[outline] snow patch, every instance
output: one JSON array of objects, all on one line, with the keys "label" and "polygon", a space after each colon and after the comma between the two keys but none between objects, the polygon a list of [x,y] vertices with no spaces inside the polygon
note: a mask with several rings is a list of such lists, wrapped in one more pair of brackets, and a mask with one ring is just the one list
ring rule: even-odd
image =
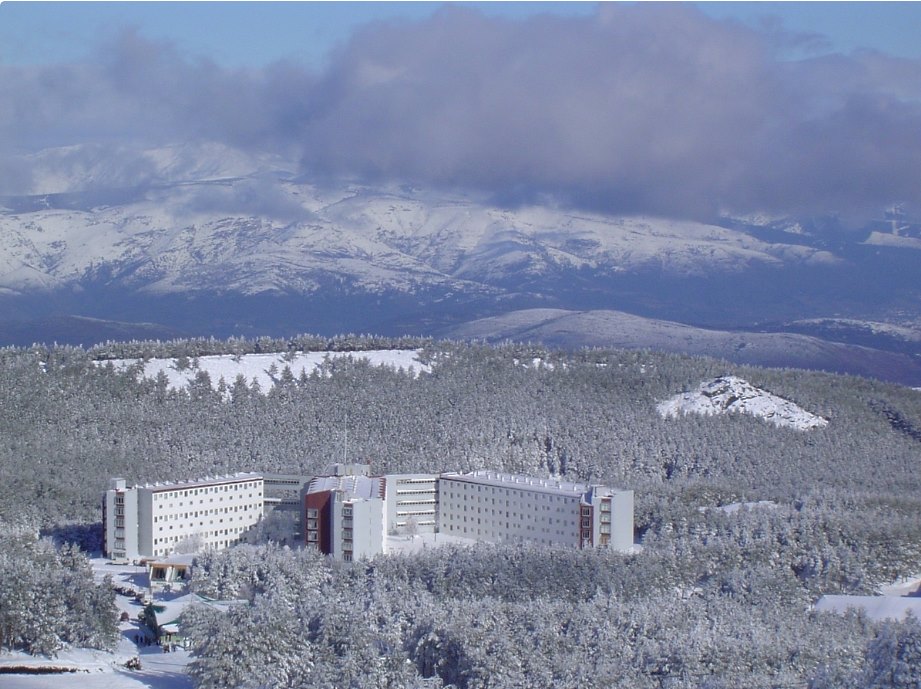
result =
[{"label": "snow patch", "polygon": [[125,371],[139,363],[143,365],[140,377],[155,380],[161,372],[168,378],[169,389],[185,389],[202,371],[208,374],[212,387],[216,389],[222,378],[227,386],[232,386],[239,376],[243,376],[249,386],[255,379],[264,393],[275,387],[287,366],[296,379],[303,373],[309,376],[328,360],[347,358],[366,361],[373,366],[385,366],[405,371],[416,378],[421,372],[430,372],[431,367],[418,361],[421,350],[373,350],[357,352],[310,352],[204,356],[188,360],[187,365],[181,365],[176,358],[143,360],[131,359],[100,361],[96,365],[113,364],[118,371]]},{"label": "snow patch", "polygon": [[777,503],[773,501],[763,500],[754,502],[738,502],[712,507],[702,507],[698,508],[700,512],[705,512],[712,509],[724,512],[726,514],[733,514],[742,509],[747,510],[762,508],[769,509],[773,509],[777,507]]},{"label": "snow patch", "polygon": [[887,619],[900,620],[904,618],[909,611],[916,617],[921,617],[921,598],[898,596],[861,596],[839,595],[824,595],[815,604],[815,610],[842,614],[850,609],[861,609],[871,621],[881,621]]},{"label": "snow patch", "polygon": [[696,391],[681,393],[658,404],[657,409],[663,418],[673,418],[692,413],[704,415],[712,415],[730,413],[746,413],[770,422],[779,427],[789,427],[804,431],[827,426],[828,420],[802,409],[795,403],[756,387],[743,379],[733,376],[724,376],[708,381],[702,382]]}]

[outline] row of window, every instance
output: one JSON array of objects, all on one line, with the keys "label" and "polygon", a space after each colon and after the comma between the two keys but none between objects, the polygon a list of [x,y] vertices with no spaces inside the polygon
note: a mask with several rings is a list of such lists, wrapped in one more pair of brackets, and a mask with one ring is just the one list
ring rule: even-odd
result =
[{"label": "row of window", "polygon": [[441,492],[445,494],[445,486],[449,487],[446,494],[453,496],[452,490],[456,484],[464,493],[470,492],[485,493],[493,495],[516,495],[527,494],[529,500],[536,501],[541,500],[551,502],[574,501],[580,498],[574,495],[556,495],[540,490],[534,490],[538,487],[522,484],[517,488],[503,488],[488,486],[476,485],[461,481],[449,482],[443,479]]},{"label": "row of window", "polygon": [[520,534],[498,533],[489,529],[471,527],[465,527],[450,528],[449,531],[459,534],[465,534],[471,537],[475,536],[481,538],[492,539],[496,541],[523,541],[546,544],[549,545],[572,544],[578,534],[572,533],[565,533],[560,531],[554,532],[561,538],[556,538],[546,535],[546,531],[539,536],[524,535]]},{"label": "row of window", "polygon": [[[174,525],[169,525],[167,530],[174,530]],[[224,518],[220,518],[217,523],[224,523]],[[208,521],[209,525],[215,524],[213,519]],[[234,521],[235,518],[231,516],[232,517],[228,517],[228,521]],[[200,521],[198,526],[203,526],[205,521]],[[163,531],[165,527],[160,526],[159,531]],[[179,530],[183,530],[180,525],[178,528]],[[194,529],[194,523],[190,526]],[[241,521],[243,520],[243,517],[240,517]]]},{"label": "row of window", "polygon": [[188,497],[206,494],[229,493],[238,492],[242,490],[249,490],[263,486],[263,481],[250,481],[230,484],[223,484],[212,486],[196,488],[185,488],[168,491],[159,491],[153,492],[153,499],[157,501],[169,498]]},{"label": "row of window", "polygon": [[[252,493],[249,493],[245,495],[232,495],[228,496],[228,500],[233,500],[234,498],[247,499],[252,500],[254,497]],[[162,510],[175,508],[175,503],[170,502],[167,506],[164,502],[154,506],[157,509]],[[205,498],[202,498],[197,501],[199,505],[205,504]],[[222,495],[217,498],[218,502],[224,502],[224,496]],[[208,498],[208,504],[213,504],[215,500],[214,498]],[[179,508],[185,506],[185,502],[180,501],[178,504]],[[189,500],[189,506],[193,506],[196,504],[194,500]],[[261,496],[257,495],[256,498],[262,500]]]},{"label": "row of window", "polygon": [[[234,538],[230,539],[223,539],[215,542],[211,545],[216,548],[221,549],[234,546],[240,543],[241,539],[239,538]],[[167,556],[172,553],[172,548],[163,548],[159,549],[154,549],[154,557]]]},{"label": "row of window", "polygon": [[220,529],[211,531],[197,532],[191,534],[167,536],[153,539],[154,544],[176,543],[183,540],[191,536],[200,536],[205,539],[209,539],[222,536],[233,535],[241,533],[247,529],[244,527],[232,527],[230,528]]},{"label": "row of window", "polygon": [[[454,501],[449,499],[442,501],[442,508],[445,510],[452,508],[459,509],[462,505],[465,512],[469,507],[471,512],[476,505],[478,510],[485,509],[478,506],[489,504],[502,506],[502,499],[497,503],[495,498],[488,498],[485,500],[478,500],[473,502],[462,500]],[[523,506],[521,501],[505,500],[505,507],[520,507],[524,506],[528,508],[533,512],[538,511],[548,512],[552,510],[558,514],[572,514],[572,506],[557,506],[554,510],[550,505],[542,504],[527,503]],[[413,504],[411,503],[402,503],[405,504]]]},{"label": "row of window", "polygon": [[213,508],[209,509],[190,512],[161,515],[152,517],[154,522],[193,518],[195,517],[219,514],[226,514],[232,512],[248,512],[260,510],[262,507],[255,505],[241,505],[239,506],[233,506]]},{"label": "row of window", "polygon": [[[523,523],[524,519],[532,518],[532,515],[519,515],[514,512],[501,512],[503,511],[493,512],[487,511],[486,517],[478,517],[470,516],[470,521],[472,524],[475,517],[477,523],[483,523],[483,519],[487,523],[495,522],[495,516],[500,519],[504,516],[507,520],[513,520],[505,523]],[[466,515],[454,514],[443,514],[442,519],[443,523],[459,522],[467,523],[468,519]],[[536,522],[542,524],[565,524],[574,525],[578,523],[571,518],[563,519],[559,518],[555,519],[553,517]]]}]

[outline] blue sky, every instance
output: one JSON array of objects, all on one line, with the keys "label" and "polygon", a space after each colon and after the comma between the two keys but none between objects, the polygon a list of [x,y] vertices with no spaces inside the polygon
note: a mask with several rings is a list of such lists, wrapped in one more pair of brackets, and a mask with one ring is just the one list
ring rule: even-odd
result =
[{"label": "blue sky", "polygon": [[[186,56],[203,56],[227,67],[263,66],[278,59],[291,59],[321,67],[332,48],[346,41],[357,26],[376,21],[419,21],[432,15],[442,3],[420,2],[13,2],[0,3],[0,61],[6,64],[43,64],[84,59],[101,37],[132,25],[147,39],[172,42]],[[921,58],[921,41],[916,40],[921,22],[921,2],[707,2],[696,4],[710,16],[758,26],[767,16],[779,20],[787,31],[821,35],[828,41],[821,50],[848,51],[863,48],[875,49],[897,56]],[[545,12],[568,17],[595,13],[596,2],[472,2],[463,4],[495,17],[522,18]]]}]

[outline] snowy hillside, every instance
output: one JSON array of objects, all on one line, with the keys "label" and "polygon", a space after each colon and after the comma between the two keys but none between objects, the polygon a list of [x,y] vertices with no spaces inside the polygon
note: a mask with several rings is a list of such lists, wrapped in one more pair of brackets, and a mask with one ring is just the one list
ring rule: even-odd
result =
[{"label": "snowy hillside", "polygon": [[726,376],[701,383],[696,391],[681,393],[656,405],[659,412],[664,418],[675,417],[690,413],[708,415],[730,413],[744,413],[757,417],[781,427],[791,427],[802,431],[825,427],[828,421],[803,409],[792,402],[755,387],[743,379],[733,376]]},{"label": "snowy hillside", "polygon": [[263,392],[269,391],[281,380],[287,367],[296,380],[303,374],[309,376],[325,362],[332,359],[350,358],[364,360],[373,366],[386,366],[403,370],[414,375],[429,371],[430,367],[418,361],[419,350],[375,350],[358,352],[301,352],[290,354],[283,353],[204,356],[181,363],[176,359],[151,359],[144,362],[132,359],[105,361],[96,362],[101,365],[111,363],[119,370],[126,370],[140,363],[144,363],[140,376],[155,380],[162,372],[166,377],[172,390],[186,388],[201,373],[206,373],[209,377],[213,388],[217,388],[222,380],[228,387],[233,385],[238,376],[242,376],[248,385],[256,381]]},{"label": "snowy hillside", "polygon": [[398,188],[382,189],[348,186],[330,190],[295,180],[283,160],[252,158],[223,146],[201,146],[189,152],[177,147],[148,151],[142,177],[133,188],[108,188],[104,158],[92,170],[71,169],[78,152],[59,148],[38,154],[43,172],[31,196],[3,197],[0,219],[0,292],[15,294],[100,282],[154,295],[206,291],[246,294],[310,294],[333,279],[370,293],[391,290],[411,294],[428,287],[471,292],[496,292],[510,276],[525,278],[584,268],[612,272],[654,268],[671,275],[698,276],[739,272],[755,265],[831,264],[839,261],[829,252],[801,245],[768,243],[741,232],[698,222],[569,212],[552,207],[529,206],[508,210],[469,197]]},{"label": "snowy hillside", "polygon": [[[494,342],[512,340],[522,342],[535,341],[562,348],[591,347],[612,347],[628,349],[649,349],[724,359],[735,363],[762,366],[785,366],[841,372],[913,384],[921,379],[921,362],[907,353],[883,351],[841,342],[833,342],[804,334],[780,332],[727,331],[695,327],[681,323],[643,317],[615,310],[574,311],[561,309],[522,309],[453,326],[441,333],[453,338],[483,340]],[[880,324],[874,324],[882,332],[890,332]]]},{"label": "snowy hillside", "polygon": [[[917,281],[921,252],[872,247],[812,226],[792,233],[797,220],[762,217],[702,220],[621,215],[539,203],[510,205],[460,191],[340,181],[324,186],[300,176],[297,162],[213,144],[145,149],[135,177],[118,177],[105,150],[69,146],[33,154],[31,186],[0,199],[0,345],[57,342],[90,345],[112,339],[312,333],[374,332],[378,334],[528,339],[558,346],[636,346],[725,358],[738,363],[832,370],[916,385],[921,382],[920,340],[903,338],[885,329],[886,323],[921,323]],[[827,315],[875,324],[871,329],[826,328]],[[537,309],[554,309],[542,323]]]}]

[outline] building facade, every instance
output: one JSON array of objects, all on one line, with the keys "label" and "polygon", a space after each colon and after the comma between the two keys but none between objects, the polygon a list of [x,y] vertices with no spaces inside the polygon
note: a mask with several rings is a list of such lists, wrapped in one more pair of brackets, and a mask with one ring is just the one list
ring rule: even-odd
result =
[{"label": "building facade", "polygon": [[420,533],[441,533],[474,540],[496,543],[530,542],[560,547],[587,548],[601,547],[628,550],[633,546],[633,491],[552,479],[546,479],[489,471],[477,471],[472,473],[414,474],[392,474],[380,477],[338,475],[315,478],[303,492],[305,544],[340,559],[351,560],[387,552],[387,535],[412,535]]},{"label": "building facade", "polygon": [[386,492],[386,479],[382,477],[370,477],[363,475],[335,475],[315,478],[303,489],[304,520],[303,526],[304,542],[307,547],[317,548],[324,553],[345,561],[370,557],[384,551],[385,533],[384,504]]},{"label": "building facade", "polygon": [[435,533],[438,525],[438,476],[434,474],[391,474],[385,476],[386,484],[385,506],[386,504],[387,533],[393,535],[402,534]]},{"label": "building facade", "polygon": [[234,475],[173,483],[159,483],[128,487],[124,479],[112,479],[103,499],[103,524],[105,535],[105,555],[114,560],[127,561],[167,556],[181,549],[221,549],[238,543],[243,533],[262,518],[264,507],[264,482],[261,474],[239,473]]},{"label": "building facade", "polygon": [[279,510],[283,512],[295,512],[300,513],[300,495],[303,488],[313,478],[309,476],[288,474],[262,474],[264,485],[264,512],[267,516],[272,511]]},{"label": "building facade", "polygon": [[439,476],[439,532],[494,543],[532,542],[549,545],[579,548],[604,547],[626,550],[633,545],[633,491],[615,490],[605,486],[583,484],[554,479],[545,479],[483,470],[464,474],[446,473]]}]

